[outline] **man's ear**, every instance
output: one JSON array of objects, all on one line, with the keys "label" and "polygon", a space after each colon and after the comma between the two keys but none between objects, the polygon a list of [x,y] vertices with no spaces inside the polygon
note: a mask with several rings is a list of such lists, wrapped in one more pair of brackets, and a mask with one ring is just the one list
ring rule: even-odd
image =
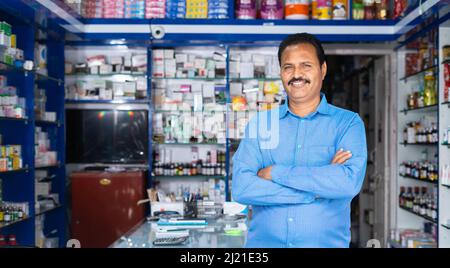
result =
[{"label": "man's ear", "polygon": [[327,72],[327,66],[326,62],[324,62],[321,67],[322,79],[323,80],[324,80]]}]

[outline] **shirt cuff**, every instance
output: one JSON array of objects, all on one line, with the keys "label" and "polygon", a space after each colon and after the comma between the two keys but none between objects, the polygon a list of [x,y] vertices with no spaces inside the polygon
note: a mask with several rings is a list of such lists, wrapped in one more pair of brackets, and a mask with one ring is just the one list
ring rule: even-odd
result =
[{"label": "shirt cuff", "polygon": [[278,165],[274,165],[273,167],[272,165],[271,173],[272,181],[277,183],[282,184],[284,180],[286,180],[288,177],[290,168],[288,167],[290,166]]}]

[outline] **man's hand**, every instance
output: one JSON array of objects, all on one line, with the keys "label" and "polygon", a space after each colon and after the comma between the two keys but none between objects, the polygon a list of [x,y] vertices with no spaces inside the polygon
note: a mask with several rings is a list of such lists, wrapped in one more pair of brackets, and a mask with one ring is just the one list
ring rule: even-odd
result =
[{"label": "man's hand", "polygon": [[341,148],[342,149],[339,149],[332,160],[331,164],[343,164],[349,159],[353,156],[352,155],[350,151],[345,151]]},{"label": "man's hand", "polygon": [[263,179],[270,180],[272,179],[271,174],[271,172],[272,166],[269,166],[259,170],[257,174],[258,176],[259,177]]}]

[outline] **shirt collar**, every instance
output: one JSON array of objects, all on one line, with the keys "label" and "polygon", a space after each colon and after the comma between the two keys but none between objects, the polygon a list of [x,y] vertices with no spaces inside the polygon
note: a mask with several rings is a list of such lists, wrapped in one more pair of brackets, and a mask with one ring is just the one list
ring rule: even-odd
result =
[{"label": "shirt collar", "polygon": [[[310,114],[308,117],[313,115],[317,112],[323,114],[329,114],[329,107],[325,94],[321,93],[321,100],[319,105],[316,111]],[[279,111],[279,115],[280,119],[284,117],[289,113],[293,114],[294,115],[292,112],[290,112],[288,105],[288,98],[286,95],[286,100],[284,104],[280,107]]]}]

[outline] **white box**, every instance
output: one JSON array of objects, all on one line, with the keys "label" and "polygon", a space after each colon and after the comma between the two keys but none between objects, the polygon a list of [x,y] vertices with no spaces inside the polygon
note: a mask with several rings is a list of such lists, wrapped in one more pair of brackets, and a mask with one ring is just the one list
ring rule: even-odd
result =
[{"label": "white box", "polygon": [[54,122],[56,121],[56,112],[45,112],[45,116],[44,120]]},{"label": "white box", "polygon": [[124,94],[134,94],[136,91],[136,83],[132,81],[128,81],[124,83]]},{"label": "white box", "polygon": [[196,58],[196,55],[190,54],[188,54],[188,61],[194,63]]},{"label": "white box", "polygon": [[182,63],[187,62],[188,57],[187,54],[186,54],[179,53],[175,54],[175,57],[176,63]]},{"label": "white box", "polygon": [[153,60],[164,59],[164,50],[162,49],[156,49],[152,51],[152,54]]},{"label": "white box", "polygon": [[254,76],[254,67],[253,63],[249,62],[242,62],[240,66],[240,77],[243,78],[253,78]]},{"label": "white box", "polygon": [[212,82],[207,82],[209,83],[204,83],[202,89],[204,99],[205,98],[210,98],[215,97],[215,84]]},{"label": "white box", "polygon": [[205,69],[206,67],[206,61],[207,60],[203,59],[197,58],[199,59],[195,59],[194,63],[194,67],[198,69]]},{"label": "white box", "polygon": [[94,66],[89,68],[89,73],[92,74],[98,74],[99,72],[99,66]]},{"label": "white box", "polygon": [[[229,65],[229,72],[232,73],[240,73],[240,68],[241,70],[240,65],[242,63],[238,62],[230,62]],[[216,67],[217,69],[217,64]]]},{"label": "white box", "polygon": [[197,111],[202,111],[203,109],[203,99],[201,94],[194,94],[194,109],[192,110]]},{"label": "white box", "polygon": [[193,83],[191,86],[191,92],[194,93],[201,93],[202,91],[202,83]]},{"label": "white box", "polygon": [[230,83],[230,95],[233,96],[241,96],[242,94],[242,83]]},{"label": "white box", "polygon": [[143,78],[138,78],[136,81],[136,90],[147,90],[147,79]]},{"label": "white box", "polygon": [[124,59],[123,57],[115,56],[117,57],[111,57],[110,60],[109,64],[110,63],[112,65],[122,65],[124,63]]},{"label": "white box", "polygon": [[264,66],[265,64],[265,56],[263,55],[257,54],[253,54],[252,56],[252,60],[254,64],[254,65],[259,66]]},{"label": "white box", "polygon": [[102,74],[108,74],[112,73],[112,65],[110,65],[104,64],[106,65],[101,65],[99,68],[99,73]]},{"label": "white box", "polygon": [[164,58],[167,59],[173,59],[174,57],[174,50],[172,49],[164,49]]},{"label": "white box", "polygon": [[132,66],[133,67],[146,67],[147,65],[147,56],[146,54],[142,54],[140,55],[133,55],[131,60]]},{"label": "white box", "polygon": [[252,54],[248,53],[242,53],[241,56],[241,62],[251,62],[252,60]]}]

